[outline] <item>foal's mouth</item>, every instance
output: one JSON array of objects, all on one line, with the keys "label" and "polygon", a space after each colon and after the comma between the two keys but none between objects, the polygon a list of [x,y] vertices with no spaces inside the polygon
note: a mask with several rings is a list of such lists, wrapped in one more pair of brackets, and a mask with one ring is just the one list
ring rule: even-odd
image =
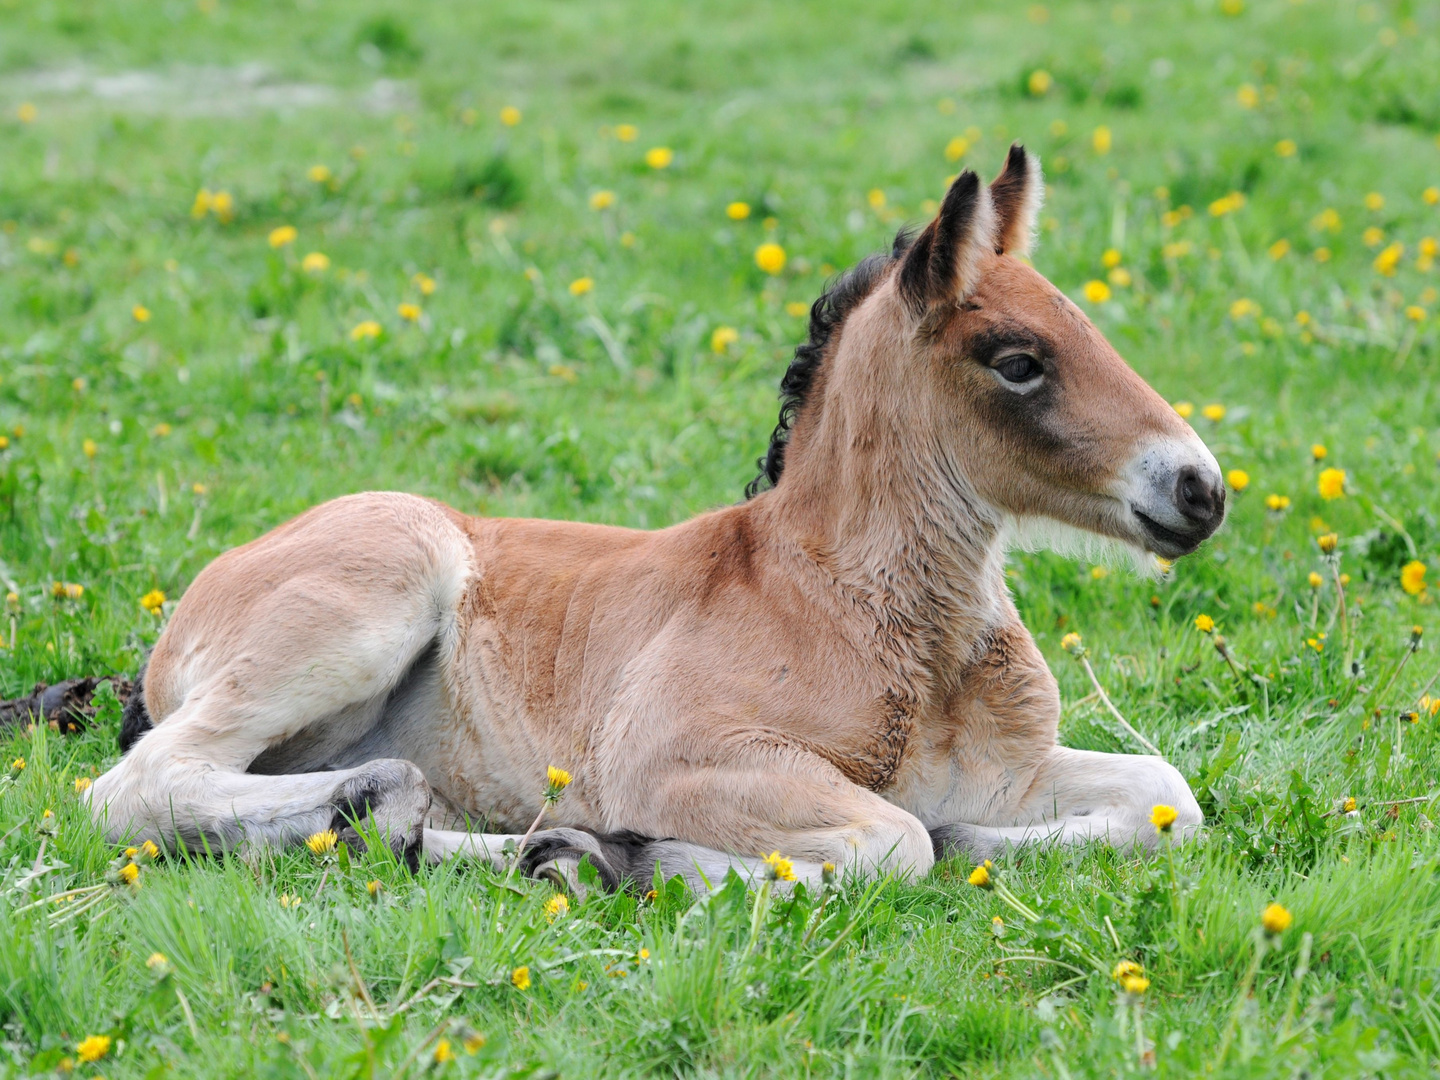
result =
[{"label": "foal's mouth", "polygon": [[1213,529],[1205,529],[1194,532],[1182,533],[1165,527],[1132,504],[1130,510],[1143,527],[1147,541],[1146,547],[1154,553],[1166,558],[1173,558],[1189,554],[1196,550],[1202,542],[1212,534]]}]

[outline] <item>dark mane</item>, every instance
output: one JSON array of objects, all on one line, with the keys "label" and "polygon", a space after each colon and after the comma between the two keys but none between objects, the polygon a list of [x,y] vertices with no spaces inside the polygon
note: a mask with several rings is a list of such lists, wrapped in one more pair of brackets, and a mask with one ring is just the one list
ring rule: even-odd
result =
[{"label": "dark mane", "polygon": [[873,290],[883,275],[909,248],[914,234],[903,228],[895,238],[891,251],[872,254],[836,277],[811,307],[808,340],[796,348],[794,357],[780,383],[781,409],[765,455],[756,462],[761,473],[744,488],[747,500],[776,485],[783,471],[785,452],[794,418],[805,403],[831,339],[848,316]]}]

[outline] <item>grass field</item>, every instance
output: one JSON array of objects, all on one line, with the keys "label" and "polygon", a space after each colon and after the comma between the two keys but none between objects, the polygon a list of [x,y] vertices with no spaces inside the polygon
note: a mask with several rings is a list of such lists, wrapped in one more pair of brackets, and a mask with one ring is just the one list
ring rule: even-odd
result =
[{"label": "grass field", "polygon": [[[0,579],[0,696],[79,674],[132,674],[186,585],[212,557],[332,495],[379,487],[433,495],[473,514],[545,516],[658,527],[739,497],[774,421],[776,384],[824,280],[927,214],[962,165],[993,174],[1013,138],[1041,154],[1049,180],[1036,266],[1087,309],[1132,365],[1193,421],[1239,489],[1224,533],[1154,581],[1045,554],[1012,556],[1015,597],[1063,687],[1068,745],[1132,751],[1060,639],[1077,631],[1116,706],[1190,777],[1210,822],[1203,840],[1150,859],[1095,848],[1007,858],[999,879],[1036,922],[949,862],[918,884],[857,885],[762,906],[736,883],[702,906],[673,884],[650,899],[598,895],[549,920],[550,888],[447,867],[412,874],[377,855],[155,863],[126,887],[75,793],[116,758],[113,702],[87,732],[5,731],[0,799],[0,1075],[164,1076],[615,1075],[1022,1075],[1431,1076],[1440,1065],[1440,840],[1434,827],[1440,717],[1420,696],[1438,666],[1440,271],[1440,12],[1431,4],[1255,0],[1112,3],[577,4],[161,2],[0,3]],[[1123,958],[1144,964],[1149,990],[1122,992],[1110,969]],[[1267,938],[1259,914],[1272,901],[1294,914],[1287,932]],[[1224,634],[1233,667],[1195,623],[1203,614]],[[780,273],[756,265],[762,243],[784,248]],[[26,903],[101,884],[70,903]]]}]

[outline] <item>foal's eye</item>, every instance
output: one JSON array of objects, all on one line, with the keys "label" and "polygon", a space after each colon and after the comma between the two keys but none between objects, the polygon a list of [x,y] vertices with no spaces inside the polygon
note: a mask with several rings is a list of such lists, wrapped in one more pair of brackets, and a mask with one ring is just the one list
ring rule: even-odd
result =
[{"label": "foal's eye", "polygon": [[1013,383],[1023,383],[1031,381],[1043,373],[1043,367],[1037,358],[1029,354],[1016,354],[1001,359],[994,364],[994,370],[1007,381]]}]

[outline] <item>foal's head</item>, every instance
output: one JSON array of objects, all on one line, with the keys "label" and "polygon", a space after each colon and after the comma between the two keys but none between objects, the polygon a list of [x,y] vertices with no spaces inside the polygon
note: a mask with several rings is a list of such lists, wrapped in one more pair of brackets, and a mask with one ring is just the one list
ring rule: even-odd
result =
[{"label": "foal's head", "polygon": [[801,348],[782,388],[788,400],[760,478],[782,487],[781,470],[804,473],[815,458],[877,454],[897,469],[931,470],[930,490],[1011,523],[1058,522],[1171,557],[1191,552],[1222,523],[1226,494],[1217,462],[1189,425],[1127,365],[1085,314],[1024,260],[1044,188],[1037,161],[1016,145],[997,179],[987,187],[968,169],[953,182],[936,217],[912,241],[902,235],[891,254],[868,259],[814,306],[810,344]]}]

